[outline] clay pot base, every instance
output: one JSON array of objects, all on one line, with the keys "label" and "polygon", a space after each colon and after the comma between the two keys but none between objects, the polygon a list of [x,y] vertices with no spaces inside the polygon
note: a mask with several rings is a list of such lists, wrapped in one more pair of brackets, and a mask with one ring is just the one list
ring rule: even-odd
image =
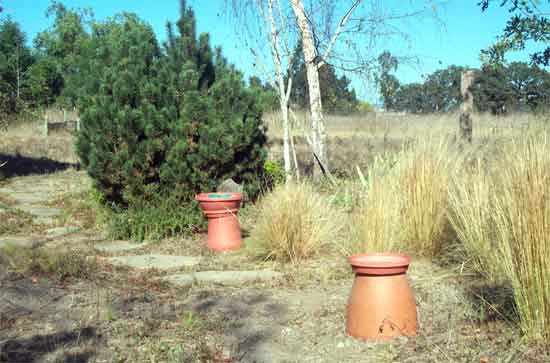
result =
[{"label": "clay pot base", "polygon": [[354,281],[347,307],[347,333],[357,338],[368,340],[387,340],[397,336],[412,336],[417,334],[417,318],[415,298],[406,276],[406,271],[410,262],[410,256],[395,254],[364,254],[350,257],[349,261],[356,275]]},{"label": "clay pot base", "polygon": [[237,216],[238,210],[243,196],[239,193],[202,193],[196,196],[196,199],[200,204],[202,210],[208,220],[208,239],[206,244],[208,248],[216,252],[222,252],[238,250],[242,247],[242,240],[239,222]]}]

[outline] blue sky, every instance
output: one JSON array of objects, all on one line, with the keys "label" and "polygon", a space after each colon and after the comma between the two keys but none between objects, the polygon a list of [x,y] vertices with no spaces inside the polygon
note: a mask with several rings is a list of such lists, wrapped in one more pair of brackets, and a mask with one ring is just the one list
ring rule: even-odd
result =
[{"label": "blue sky", "polygon": [[[482,13],[477,5],[478,0],[447,0],[437,10],[441,24],[429,19],[416,21],[405,29],[411,36],[412,40],[410,54],[419,57],[419,64],[415,66],[403,66],[398,69],[397,76],[404,83],[421,80],[422,74],[429,73],[452,64],[474,67],[479,66],[479,52],[494,41],[503,28],[509,15],[505,9],[494,6],[486,13]],[[224,0],[191,0],[187,2],[194,8],[197,18],[199,32],[210,32],[213,45],[221,45],[225,56],[248,75],[253,74],[252,59],[249,53],[234,34],[233,24],[224,14]],[[97,19],[103,19],[122,11],[135,12],[152,26],[161,41],[165,35],[165,24],[167,20],[177,20],[179,4],[178,0],[66,0],[62,2],[70,7],[78,7],[91,6]],[[4,9],[3,16],[9,15],[19,23],[30,39],[38,32],[50,26],[52,21],[44,15],[51,0],[0,0],[0,4]],[[355,79],[353,83],[361,97],[375,102],[376,97],[372,90],[362,81]],[[527,52],[510,55],[509,60],[528,60]],[[404,44],[394,43],[387,46],[390,51],[403,48]],[[422,0],[399,0],[403,2],[422,2]]]}]

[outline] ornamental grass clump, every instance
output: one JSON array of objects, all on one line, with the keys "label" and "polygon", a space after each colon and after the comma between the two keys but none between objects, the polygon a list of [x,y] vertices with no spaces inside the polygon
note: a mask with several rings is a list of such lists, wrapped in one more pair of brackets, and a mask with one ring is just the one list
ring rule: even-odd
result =
[{"label": "ornamental grass clump", "polygon": [[411,252],[428,257],[433,258],[439,255],[447,239],[448,227],[448,195],[451,178],[457,169],[461,165],[460,158],[450,150],[449,145],[445,139],[438,141],[428,139],[419,142],[411,149],[404,152],[399,163],[398,182],[398,194],[402,199],[401,219],[405,248]]},{"label": "ornamental grass clump", "polygon": [[304,182],[291,182],[274,187],[273,191],[265,195],[259,202],[257,213],[259,217],[250,235],[252,253],[261,259],[269,259],[284,262],[295,262],[315,256],[333,246],[337,237],[342,221],[338,211],[334,210],[328,198],[318,193],[311,184]]},{"label": "ornamental grass clump", "polygon": [[352,235],[344,252],[347,255],[372,252],[399,252],[403,247],[403,231],[401,219],[401,213],[403,200],[399,193],[398,178],[396,172],[399,155],[391,157],[377,157],[366,171],[366,179],[359,168],[358,171],[362,185],[362,191],[357,207],[352,211],[351,220],[351,227]]},{"label": "ornamental grass clump", "polygon": [[514,292],[514,297],[520,319],[520,326],[523,333],[529,341],[550,343],[550,146],[547,133],[537,136],[531,136],[520,142],[509,145],[499,163],[499,175],[494,193],[494,227],[501,246],[501,265],[511,282]]},{"label": "ornamental grass clump", "polygon": [[550,149],[547,132],[534,136],[528,135],[522,141],[505,143],[490,162],[478,160],[475,166],[467,171],[466,175],[454,180],[449,196],[451,209],[449,217],[458,237],[475,269],[491,281],[511,285],[520,327],[527,341],[548,343],[550,339]]},{"label": "ornamental grass clump", "polygon": [[449,194],[449,219],[460,245],[465,253],[465,260],[466,266],[471,268],[490,281],[497,283],[505,282],[506,278],[501,261],[502,253],[502,245],[497,241],[494,221],[495,213],[495,190],[494,177],[486,165],[478,158],[468,171],[460,174],[454,175]]},{"label": "ornamental grass clump", "polygon": [[364,194],[359,207],[353,213],[353,235],[350,251],[355,253],[374,252],[394,252],[403,251],[434,258],[439,254],[447,237],[448,227],[447,213],[448,207],[448,189],[451,176],[460,160],[450,151],[446,141],[435,142],[430,140],[416,142],[391,157],[376,159],[367,171],[366,178],[363,178]]}]

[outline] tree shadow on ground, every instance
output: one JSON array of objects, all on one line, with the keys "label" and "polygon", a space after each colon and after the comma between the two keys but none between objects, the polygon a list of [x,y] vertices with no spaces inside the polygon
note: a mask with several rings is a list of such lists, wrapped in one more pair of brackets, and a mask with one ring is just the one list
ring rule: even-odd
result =
[{"label": "tree shadow on ground", "polygon": [[506,321],[511,322],[518,322],[517,309],[514,299],[512,287],[507,284],[477,284],[470,287],[467,294],[470,301],[477,312],[480,322]]},{"label": "tree shadow on ground", "polygon": [[34,174],[47,174],[72,168],[79,168],[78,164],[55,161],[47,158],[33,158],[20,155],[14,155],[0,154],[0,179],[18,176],[24,176]]},{"label": "tree shadow on ground", "polygon": [[[55,351],[60,348],[65,347],[69,344],[78,344],[91,339],[98,338],[95,328],[88,327],[86,328],[78,329],[68,332],[67,331],[44,335],[36,335],[30,338],[20,339],[11,339],[0,343],[0,362],[16,362],[27,363],[37,362],[45,355]],[[64,362],[88,362],[93,353],[89,351],[81,353],[64,353]]]},{"label": "tree shadow on ground", "polygon": [[[204,297],[200,297],[191,303],[192,310],[207,318],[206,324],[203,328],[211,333],[223,335],[233,341],[232,358],[239,360],[245,359],[254,361],[263,357],[264,344],[269,344],[279,333],[280,328],[287,321],[287,307],[271,298],[269,294],[261,291],[253,291],[240,296],[231,296],[219,295]],[[270,324],[261,324],[265,321],[270,321]]]}]

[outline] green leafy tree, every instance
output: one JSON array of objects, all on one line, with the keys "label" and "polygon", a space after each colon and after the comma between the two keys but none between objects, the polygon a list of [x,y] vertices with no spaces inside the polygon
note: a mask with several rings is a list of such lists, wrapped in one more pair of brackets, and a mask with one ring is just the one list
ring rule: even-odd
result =
[{"label": "green leafy tree", "polygon": [[251,89],[259,94],[261,107],[265,111],[272,111],[276,110],[279,106],[279,100],[277,91],[268,83],[263,83],[261,79],[257,76],[253,76],[249,78],[249,85]]},{"label": "green leafy tree", "polygon": [[395,97],[400,85],[398,79],[390,73],[396,70],[398,66],[398,61],[389,51],[384,51],[378,58],[379,72],[376,79],[380,87],[380,94],[381,94],[384,107],[387,110],[395,109],[396,101]]},{"label": "green leafy tree", "polygon": [[427,103],[422,108],[424,112],[448,112],[456,109],[460,106],[462,99],[460,92],[461,74],[466,68],[452,65],[447,68],[435,71],[435,72],[427,76],[424,83],[425,99]]},{"label": "green leafy tree", "polygon": [[[189,206],[197,192],[214,190],[221,181],[229,177],[245,185],[245,189],[253,196],[259,191],[259,179],[266,155],[265,147],[266,139],[261,118],[261,108],[256,94],[245,86],[242,75],[223,58],[219,49],[211,50],[208,34],[196,35],[194,12],[182,1],[180,19],[176,24],[167,26],[168,38],[162,50],[158,45],[152,29],[132,14],[123,14],[98,27],[91,35],[91,44],[97,56],[89,67],[94,73],[81,87],[78,105],[81,112],[82,128],[77,141],[77,151],[84,166],[107,201],[119,208],[132,208],[136,206],[165,204],[166,200],[173,201],[172,206]],[[188,208],[181,216],[191,213]]]},{"label": "green leafy tree", "polygon": [[542,2],[550,3],[549,0],[534,1],[520,0],[481,0],[478,4],[484,12],[488,10],[492,3],[496,3],[502,7],[507,7],[511,17],[507,22],[502,34],[495,44],[482,52],[482,59],[487,63],[492,64],[503,63],[506,52],[513,50],[524,50],[527,43],[531,41],[542,46],[542,50],[537,51],[531,54],[533,63],[546,66],[550,65],[550,48],[548,44],[550,41],[550,21],[547,14],[539,9],[538,5]]},{"label": "green leafy tree", "polygon": [[68,107],[75,106],[79,96],[80,86],[85,82],[84,78],[94,73],[89,70],[90,58],[96,58],[95,51],[91,42],[89,29],[93,32],[107,32],[105,28],[94,24],[92,11],[88,9],[71,9],[54,0],[45,14],[49,17],[53,17],[54,21],[51,28],[39,33],[34,40],[35,51],[40,55],[40,63],[34,73],[34,89],[54,87],[47,92],[57,98],[57,102]]},{"label": "green leafy tree", "polygon": [[22,97],[28,69],[34,61],[30,50],[26,44],[26,35],[20,28],[19,24],[8,17],[0,21],[0,111],[9,114],[17,113],[21,109],[23,101]]},{"label": "green leafy tree", "polygon": [[[351,81],[344,75],[338,76],[334,67],[329,64],[325,64],[319,70],[319,80],[321,92],[321,100],[324,110],[330,113],[349,114],[357,111],[358,105],[358,100],[355,91],[351,86]],[[301,108],[309,108],[309,92],[307,80],[307,72],[303,57],[301,46],[299,42],[295,49],[294,57],[295,61],[291,67],[291,71],[293,79],[291,95],[291,102],[297,105]]]}]

